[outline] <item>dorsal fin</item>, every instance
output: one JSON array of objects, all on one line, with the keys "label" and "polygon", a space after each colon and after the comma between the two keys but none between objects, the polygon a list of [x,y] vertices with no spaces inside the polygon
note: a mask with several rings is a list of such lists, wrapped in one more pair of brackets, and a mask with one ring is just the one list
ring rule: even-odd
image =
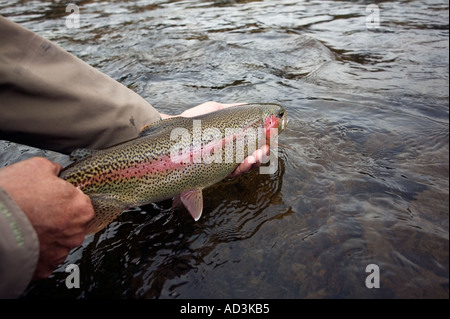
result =
[{"label": "dorsal fin", "polygon": [[166,128],[168,124],[172,125],[175,122],[179,121],[183,121],[186,119],[182,117],[171,117],[173,118],[169,118],[156,122],[152,123],[142,126],[140,130],[139,137],[145,136],[149,135],[154,134]]},{"label": "dorsal fin", "polygon": [[96,150],[89,149],[83,148],[79,148],[81,149],[75,149],[70,155],[70,160],[73,161],[78,161],[88,157],[91,156],[97,152]]}]

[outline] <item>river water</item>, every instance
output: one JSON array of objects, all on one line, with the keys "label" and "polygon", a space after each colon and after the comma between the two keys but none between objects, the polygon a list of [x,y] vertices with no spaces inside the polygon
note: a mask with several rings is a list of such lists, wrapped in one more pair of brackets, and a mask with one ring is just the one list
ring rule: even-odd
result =
[{"label": "river water", "polygon": [[[236,179],[224,181],[204,191],[205,206],[202,218],[196,223],[185,211],[171,210],[171,200],[125,212],[102,232],[87,238],[49,278],[32,284],[24,295],[29,298],[44,297],[92,298],[97,297],[147,298],[449,298],[449,1],[243,1],[163,1],[140,0],[134,1],[78,1],[80,28],[67,28],[66,1],[0,1],[0,13],[49,39],[138,93],[163,113],[177,114],[188,108],[210,100],[222,102],[276,102],[286,107],[291,122],[279,138],[278,171],[272,175],[261,175],[255,170]],[[0,166],[38,154],[62,161],[64,157],[2,141]],[[65,267],[73,262],[80,268],[80,289],[67,289]],[[365,282],[376,283],[376,271],[365,270],[371,263],[379,270],[379,288],[368,288]]]}]

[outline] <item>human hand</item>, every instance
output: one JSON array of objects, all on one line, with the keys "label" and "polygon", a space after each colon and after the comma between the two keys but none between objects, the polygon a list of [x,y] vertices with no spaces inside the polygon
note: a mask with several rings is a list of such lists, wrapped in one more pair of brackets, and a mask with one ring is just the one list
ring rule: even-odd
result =
[{"label": "human hand", "polygon": [[[252,168],[259,167],[263,161],[264,162],[266,156],[268,156],[270,152],[270,149],[268,145],[263,145],[260,149],[256,150],[253,154],[244,159],[244,161],[227,177],[231,178],[236,177],[244,173],[250,171]],[[247,103],[222,104],[210,101],[189,109],[180,114],[179,116],[186,117],[192,117],[216,111],[225,108],[232,107],[245,104]],[[164,114],[160,114],[163,119],[172,117],[172,116]]]},{"label": "human hand", "polygon": [[78,246],[83,242],[88,222],[94,217],[94,211],[89,198],[71,184],[58,177],[61,166],[44,158],[35,157],[0,169],[0,186],[10,195],[25,214],[34,228],[38,236],[40,249],[38,262],[33,279],[47,278],[55,268],[65,260],[70,250]]}]

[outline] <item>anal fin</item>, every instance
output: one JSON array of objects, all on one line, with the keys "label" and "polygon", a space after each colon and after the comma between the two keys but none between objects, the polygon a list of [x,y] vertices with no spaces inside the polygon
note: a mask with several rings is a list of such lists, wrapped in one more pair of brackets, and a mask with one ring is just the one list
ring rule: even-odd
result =
[{"label": "anal fin", "polygon": [[196,189],[194,190],[193,190],[182,193],[180,197],[181,201],[185,207],[189,212],[196,222],[200,219],[202,213],[203,207],[203,199],[202,190],[200,189]]}]

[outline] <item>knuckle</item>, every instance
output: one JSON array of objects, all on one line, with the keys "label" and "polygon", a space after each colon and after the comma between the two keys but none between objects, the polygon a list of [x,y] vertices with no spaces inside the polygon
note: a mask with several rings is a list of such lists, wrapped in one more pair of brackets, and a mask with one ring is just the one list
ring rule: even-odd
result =
[{"label": "knuckle", "polygon": [[85,195],[84,195],[85,197],[84,202],[81,207],[81,213],[83,217],[84,220],[89,221],[93,219],[95,214],[93,206],[91,201],[89,197]]},{"label": "knuckle", "polygon": [[72,199],[72,203],[71,207],[72,213],[79,217],[83,221],[87,220],[87,221],[91,220],[94,216],[94,211],[92,203],[90,198],[77,188],[75,188],[76,192],[75,196]]},{"label": "knuckle", "polygon": [[79,246],[83,243],[85,236],[84,232],[81,228],[77,228],[76,232],[71,233],[73,234],[67,234],[62,238],[60,239],[60,243],[66,251],[67,252],[60,252],[58,258],[55,258],[55,260],[58,259],[58,260],[63,259],[64,262],[64,260],[70,252],[70,250]]},{"label": "knuckle", "polygon": [[36,166],[40,168],[40,169],[43,168],[50,170],[54,170],[58,172],[61,168],[61,165],[53,162],[43,157],[34,157],[28,160]]},{"label": "knuckle", "polygon": [[43,157],[32,157],[34,158],[30,158],[29,161],[34,163],[37,164],[43,165],[47,165],[52,162],[51,161]]}]

